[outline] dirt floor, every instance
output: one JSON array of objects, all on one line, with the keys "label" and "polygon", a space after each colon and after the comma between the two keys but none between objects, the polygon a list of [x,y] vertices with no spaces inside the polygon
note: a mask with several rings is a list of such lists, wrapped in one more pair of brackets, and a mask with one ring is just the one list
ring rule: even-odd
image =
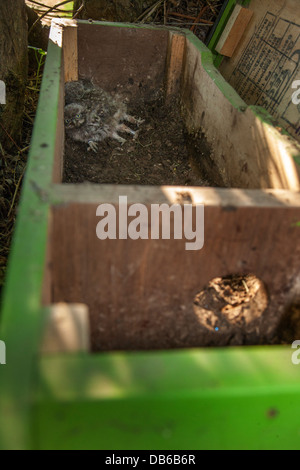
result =
[{"label": "dirt floor", "polygon": [[[129,114],[144,120],[139,129],[138,136],[136,140],[126,134],[119,134],[127,140],[124,144],[120,144],[116,141],[110,138],[99,144],[97,153],[88,150],[85,143],[76,142],[66,137],[65,154],[65,164],[63,181],[67,183],[79,183],[86,182],[112,184],[172,185],[211,186],[215,183],[202,168],[201,159],[209,159],[209,150],[202,136],[198,139],[187,136],[185,132],[178,105],[174,103],[167,106],[163,104],[163,98],[159,97],[153,101],[133,106],[128,105]],[[137,126],[130,124],[131,129],[138,130]]]}]

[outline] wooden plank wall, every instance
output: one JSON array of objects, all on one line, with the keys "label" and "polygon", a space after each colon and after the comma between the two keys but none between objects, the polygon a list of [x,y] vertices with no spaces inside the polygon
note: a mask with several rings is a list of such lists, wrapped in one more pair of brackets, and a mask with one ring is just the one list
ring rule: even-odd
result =
[{"label": "wooden plank wall", "polygon": [[170,33],[169,38],[169,42],[167,62],[166,81],[165,87],[166,89],[166,101],[168,101],[172,96],[177,95],[180,91],[182,73],[185,50],[186,40],[184,35]]},{"label": "wooden plank wall", "polygon": [[[296,143],[281,135],[272,124],[267,124],[264,115],[260,119],[250,107],[243,111],[233,106],[224,94],[222,82],[218,76],[211,76],[203,66],[201,55],[196,45],[187,40],[185,65],[183,74],[182,97],[185,119],[187,127],[191,132],[203,131],[212,150],[211,157],[221,172],[225,186],[229,187],[252,188],[282,188],[296,190],[300,188],[299,171],[293,160],[292,155],[300,154]],[[219,85],[215,84],[218,78]]]},{"label": "wooden plank wall", "polygon": [[63,33],[63,50],[64,68],[64,72],[65,82],[74,81],[78,80],[78,23],[74,20],[68,20],[64,28]]},{"label": "wooden plank wall", "polygon": [[148,29],[132,27],[119,27],[79,23],[78,32],[78,69],[80,78],[89,78],[109,92],[116,91],[126,94],[129,98],[134,97],[135,101],[154,98],[162,87],[164,82],[169,32],[165,29]]},{"label": "wooden plank wall", "polygon": [[[107,195],[105,186],[97,186],[90,195],[83,187],[57,186],[56,191],[62,194],[59,205],[54,206],[52,212],[51,255],[52,302],[84,303],[89,307],[93,350],[132,349],[150,349],[199,346],[211,340],[199,325],[193,310],[193,301],[196,294],[214,277],[238,273],[254,273],[265,283],[269,297],[268,309],[258,322],[256,337],[262,342],[270,339],[274,333],[274,328],[299,290],[299,228],[294,225],[300,220],[298,194],[289,193],[281,200],[276,192],[265,200],[261,191],[235,194],[232,190],[203,190],[201,201],[205,203],[205,247],[198,251],[185,251],[185,240],[99,240],[96,236],[96,208],[100,202],[112,202],[118,211],[117,195],[131,193],[131,201],[146,204],[177,201],[175,197],[165,196],[171,192],[165,188],[142,188],[110,186]],[[286,150],[285,141],[271,129],[266,131],[263,123],[249,110],[241,112],[228,101],[213,79],[203,68],[201,55],[194,43],[187,43],[184,65],[182,96],[185,104],[187,125],[195,129],[203,127],[214,150],[214,156],[229,185],[247,188],[276,187],[299,189],[298,175]],[[137,97],[152,96],[164,82],[168,43],[168,36],[165,30],[157,31],[110,27],[94,26],[92,36],[87,24],[82,24],[79,30],[79,77],[88,76],[109,90],[115,90],[118,83]],[[193,194],[197,190],[183,188]],[[251,343],[253,337],[245,340]]]},{"label": "wooden plank wall", "polygon": [[[96,216],[96,209],[100,201],[113,203],[118,210],[117,194],[129,194],[129,202],[145,202],[148,208],[151,201],[157,203],[166,202],[170,204],[176,201],[176,194],[187,188],[146,188],[144,200],[140,188],[112,187],[107,189],[93,188],[75,201],[76,186],[73,188],[73,200],[68,196],[65,204],[53,208],[52,266],[53,274],[53,302],[84,303],[88,305],[91,317],[92,345],[94,350],[133,349],[153,349],[207,345],[213,339],[201,327],[193,310],[193,301],[196,294],[214,277],[237,273],[253,273],[265,283],[269,298],[269,307],[257,323],[256,342],[269,340],[274,333],[274,327],[299,292],[299,258],[300,252],[299,229],[294,223],[300,219],[299,195],[290,193],[266,196],[262,192],[207,189],[191,190],[191,197],[205,202],[205,238],[203,250],[195,251],[185,251],[185,240],[99,240],[96,236],[96,226],[99,220]],[[254,341],[252,336],[245,341]],[[92,202],[83,203],[84,199]]]}]

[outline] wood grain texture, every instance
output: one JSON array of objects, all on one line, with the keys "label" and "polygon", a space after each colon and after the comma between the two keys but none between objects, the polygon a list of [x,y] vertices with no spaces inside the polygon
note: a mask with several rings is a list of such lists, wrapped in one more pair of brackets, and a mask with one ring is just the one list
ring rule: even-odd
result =
[{"label": "wood grain texture", "polygon": [[[213,277],[237,273],[253,273],[264,282],[268,292],[269,304],[259,323],[258,332],[259,341],[263,342],[272,338],[276,326],[287,308],[295,299],[299,285],[299,258],[300,252],[299,229],[294,223],[300,219],[299,206],[247,207],[224,207],[214,204],[205,206],[205,240],[203,249],[198,251],[185,251],[185,240],[99,240],[96,236],[96,225],[99,219],[96,215],[97,204],[70,203],[53,208],[54,226],[52,242],[53,302],[83,302],[89,306],[92,335],[92,347],[96,350],[131,349],[150,349],[199,346],[207,341],[193,311],[193,298]],[[247,338],[248,343],[254,338]]]},{"label": "wood grain texture", "polygon": [[240,5],[236,5],[232,14],[228,22],[225,27],[223,32],[216,46],[216,51],[225,56],[230,57],[232,56],[242,37],[253,15],[253,11],[242,7]]},{"label": "wood grain texture", "polygon": [[129,97],[134,96],[135,100],[153,98],[162,86],[165,74],[168,39],[168,31],[163,29],[157,30],[133,27],[119,27],[91,24],[79,23],[78,36],[79,77],[92,79],[96,83],[108,91],[126,92]]},{"label": "wood grain texture", "polygon": [[185,48],[185,36],[176,34],[170,33],[169,42],[169,47],[167,68],[166,91],[166,95],[167,99],[178,92],[180,88],[180,82],[182,71],[183,63]]},{"label": "wood grain texture", "polygon": [[78,81],[78,54],[77,33],[78,29],[77,22],[73,21],[75,23],[64,28],[63,35],[63,54],[64,66],[65,82],[74,81]]},{"label": "wood grain texture", "polygon": [[[297,261],[300,249],[298,241],[299,199],[296,193],[231,190],[185,188],[194,204],[205,203],[205,241],[203,250],[185,251],[185,240],[99,240],[96,235],[96,208],[100,202],[112,202],[118,212],[118,194],[130,194],[131,202],[145,203],[147,207],[152,203],[180,200],[180,188],[138,188],[122,186],[75,186],[63,185],[56,188],[56,203],[52,210],[53,228],[51,237],[52,285],[52,302],[85,303],[89,308],[91,324],[92,346],[95,350],[168,348],[198,346],[206,341],[193,310],[193,298],[213,277],[239,273],[253,273],[264,282],[269,294],[269,305],[260,322],[258,329],[259,341],[269,340],[274,333],[274,329],[296,294],[299,273]],[[223,79],[215,73],[217,79],[204,68],[205,58],[195,44],[188,41],[185,53],[182,95],[185,112],[184,116],[188,129],[204,129],[213,148],[213,157],[225,176],[226,184],[244,188],[288,188],[299,189],[298,175],[291,162],[289,143],[276,131],[249,108],[244,112],[232,105],[222,90]],[[167,61],[167,37],[164,30],[158,31],[111,26],[91,25],[79,24],[79,76],[86,76],[110,90],[128,89],[137,99],[153,96],[162,85]],[[180,74],[180,62],[174,42],[173,62],[176,74]],[[247,338],[249,345],[254,338]],[[158,56],[158,62],[151,63]]]},{"label": "wood grain texture", "polygon": [[220,206],[225,209],[229,207],[262,207],[266,208],[283,207],[291,208],[300,207],[300,192],[296,191],[267,189],[263,190],[253,189],[204,187],[132,185],[117,185],[110,184],[96,185],[92,183],[86,183],[82,184],[67,184],[55,185],[50,196],[54,205],[76,203],[99,203],[99,198],[101,198],[101,203],[106,203],[119,204],[119,195],[126,194],[129,203],[160,204],[167,203],[173,204],[188,198],[192,204],[204,204],[208,206]]},{"label": "wood grain texture", "polygon": [[65,137],[64,122],[64,67],[62,67],[60,71],[59,94],[59,99],[57,113],[56,129],[55,138],[55,150],[54,157],[53,172],[52,181],[57,184],[61,183],[62,179],[64,160],[64,141]]},{"label": "wood grain texture", "polygon": [[254,188],[266,188],[300,190],[299,166],[294,163],[293,156],[299,155],[299,148],[297,142],[280,133],[272,123],[269,115],[259,108],[243,106],[236,107],[232,105],[224,92],[226,82],[222,83],[218,74],[212,76],[210,72],[210,65],[204,65],[204,60],[197,45],[187,41],[185,62],[183,74],[182,98],[184,119],[188,130],[192,133],[202,130],[211,149],[211,159],[222,174],[223,182],[226,187]]}]

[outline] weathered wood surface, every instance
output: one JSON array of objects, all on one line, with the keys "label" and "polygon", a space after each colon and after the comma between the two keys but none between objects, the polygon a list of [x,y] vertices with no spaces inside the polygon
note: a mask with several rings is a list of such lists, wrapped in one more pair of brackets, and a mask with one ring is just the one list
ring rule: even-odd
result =
[{"label": "weathered wood surface", "polygon": [[[295,299],[298,287],[299,229],[295,224],[300,220],[299,193],[287,191],[218,190],[213,188],[177,188],[160,188],[120,186],[62,185],[55,187],[55,203],[52,211],[51,258],[51,302],[85,303],[90,311],[92,346],[95,350],[168,348],[199,346],[206,341],[193,309],[194,296],[214,277],[235,274],[253,273],[263,281],[268,291],[269,304],[259,323],[256,334],[261,342],[270,340],[287,308]],[[194,42],[187,42],[182,81],[182,97],[186,112],[185,117],[188,128],[206,130],[214,151],[213,156],[227,179],[227,183],[246,188],[299,188],[298,174],[288,153],[289,142],[250,109],[242,111],[243,102],[211,66]],[[166,77],[168,34],[165,30],[158,31],[84,24],[78,27],[79,65],[79,77],[89,77],[109,90],[116,90],[118,84],[144,98],[147,89],[154,93],[163,84]],[[172,203],[185,201],[187,191],[193,204],[205,203],[205,238],[203,250],[185,251],[185,240],[99,240],[96,235],[97,218],[96,209],[101,202],[111,202],[118,209],[118,195],[128,195],[130,203],[137,202],[146,204],[166,202]],[[251,343],[254,337],[248,337],[245,342]]]},{"label": "weathered wood surface", "polygon": [[168,45],[168,31],[163,29],[156,30],[131,27],[119,27],[84,24],[79,24],[78,31],[78,72],[80,78],[89,78],[108,91],[117,91],[121,93],[125,92],[129,97],[133,96],[135,100],[151,98],[157,95],[158,90],[162,87],[165,75],[167,49]]},{"label": "weathered wood surface", "polygon": [[63,47],[64,69],[64,78],[65,82],[74,81],[78,80],[78,45],[77,41],[78,33],[77,35],[78,27],[76,22],[69,21],[64,29],[63,36]]},{"label": "weathered wood surface", "polygon": [[293,156],[299,155],[299,147],[295,141],[281,134],[274,124],[270,122],[265,112],[258,109],[247,107],[241,99],[241,106],[231,104],[233,91],[217,72],[212,74],[210,64],[206,64],[195,44],[187,41],[185,62],[183,74],[182,97],[185,120],[188,129],[192,134],[199,130],[203,132],[212,151],[211,157],[216,167],[221,173],[224,185],[228,187],[254,188],[268,188],[300,190],[299,168],[293,160]]},{"label": "weathered wood surface", "polygon": [[242,37],[250,21],[253,14],[253,11],[242,7],[237,4],[220,38],[216,47],[216,51],[225,56],[230,57],[232,56]]},{"label": "weathered wood surface", "polygon": [[[96,216],[97,202],[61,204],[53,209],[52,264],[52,282],[53,302],[82,302],[88,305],[90,313],[93,348],[97,350],[126,349],[144,349],[200,346],[208,342],[193,310],[193,301],[196,294],[214,277],[240,273],[253,273],[264,282],[269,296],[267,309],[260,319],[256,334],[262,342],[272,339],[276,326],[289,305],[295,300],[299,287],[299,228],[294,224],[300,219],[299,198],[297,194],[287,204],[283,193],[277,200],[276,193],[265,197],[266,202],[257,205],[255,199],[251,204],[251,192],[224,190],[213,198],[211,189],[207,189],[211,194],[211,199],[205,196],[205,190],[201,190],[205,209],[205,236],[204,247],[198,251],[185,251],[185,240],[99,240],[96,235],[96,226],[99,220]],[[168,200],[169,204],[176,201],[177,194],[173,188],[161,188],[161,200],[153,189],[152,197],[150,188],[146,203]],[[103,192],[98,188],[98,200],[108,201]],[[136,201],[143,203],[139,191],[136,196]],[[250,343],[254,339],[250,337],[245,340]],[[117,193],[122,194],[122,186]]]},{"label": "weathered wood surface", "polygon": [[166,91],[166,99],[170,98],[179,92],[181,83],[181,79],[183,64],[185,50],[185,46],[186,40],[184,35],[174,34],[170,33],[169,40],[169,46],[167,62],[167,68]]},{"label": "weathered wood surface", "polygon": [[87,305],[81,304],[71,304],[59,303],[50,306],[48,318],[46,322],[41,348],[41,354],[45,355],[48,354],[86,352],[90,351],[90,331]]}]

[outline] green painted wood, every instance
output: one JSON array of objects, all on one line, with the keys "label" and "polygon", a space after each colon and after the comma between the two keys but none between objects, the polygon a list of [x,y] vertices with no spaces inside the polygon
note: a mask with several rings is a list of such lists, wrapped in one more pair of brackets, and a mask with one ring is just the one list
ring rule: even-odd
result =
[{"label": "green painted wood", "polygon": [[227,99],[233,106],[241,111],[245,111],[247,105],[233,88],[224,78],[214,65],[214,57],[212,53],[209,48],[204,45],[191,31],[185,30],[186,39],[195,46],[201,55],[201,63],[204,69],[207,73],[212,79]]},{"label": "green painted wood", "polygon": [[[248,106],[235,90],[224,78],[218,70],[216,64],[216,59],[211,50],[192,33],[188,30],[184,30],[186,38],[189,42],[195,45],[201,55],[201,63],[204,69],[229,102],[236,108],[243,112],[248,108],[263,122],[272,126],[276,126],[276,120],[263,107],[250,105]],[[287,131],[281,128],[281,134],[290,135]]]},{"label": "green painted wood", "polygon": [[[281,135],[284,135],[290,137],[296,144],[296,142],[293,136],[285,129],[281,127],[279,127],[278,122],[266,109],[261,106],[251,105],[246,106],[249,108],[262,123],[273,127],[275,133],[275,129],[279,131]],[[299,162],[298,155],[292,155],[292,156],[297,164],[299,166]]]},{"label": "green painted wood", "polygon": [[133,353],[111,353],[86,356],[45,358],[41,361],[38,404],[35,409],[35,448],[50,449],[157,449],[188,449],[298,449],[300,445],[298,399],[300,391],[300,366],[293,365],[291,359],[294,350],[285,346],[269,347],[242,347],[237,348]]},{"label": "green painted wood", "polygon": [[214,65],[218,68],[222,62],[223,56],[215,51],[215,48],[220,38],[222,33],[233,10],[236,5],[239,4],[245,7],[249,6],[251,0],[243,0],[239,1],[235,0],[229,0],[227,5],[221,18],[219,22],[211,39],[208,44],[208,48],[213,52],[214,56]]},{"label": "green painted wood", "polygon": [[220,55],[215,51],[215,47],[217,44],[222,33],[231,14],[237,2],[236,0],[229,0],[227,5],[221,18],[210,41],[208,45],[208,48],[213,51],[212,52],[218,56]]},{"label": "green painted wood", "polygon": [[[59,84],[61,69],[61,49],[50,42],[27,171],[24,183],[6,283],[0,329],[0,339],[6,341],[7,365],[0,367],[0,449],[42,448],[168,448],[266,448],[270,447],[295,448],[299,440],[297,402],[299,394],[299,369],[290,362],[290,350],[286,348],[235,348],[223,350],[90,355],[77,357],[71,356],[37,360],[41,332],[46,312],[41,306],[41,295],[50,205],[57,198],[55,186],[51,186],[59,97]],[[214,67],[212,54],[192,33],[187,32],[187,39],[192,41],[200,51],[205,69],[233,105],[242,110],[244,103]]]},{"label": "green painted wood", "polygon": [[0,433],[0,448],[30,448],[30,430],[31,408],[34,385],[35,362],[40,340],[40,333],[44,318],[41,302],[41,297],[49,214],[49,202],[46,189],[51,184],[59,95],[61,49],[50,42],[32,140],[31,148],[25,177],[12,246],[4,294],[3,310],[1,315],[0,338],[5,341],[7,353],[7,366],[0,366],[0,414],[1,418]]}]

